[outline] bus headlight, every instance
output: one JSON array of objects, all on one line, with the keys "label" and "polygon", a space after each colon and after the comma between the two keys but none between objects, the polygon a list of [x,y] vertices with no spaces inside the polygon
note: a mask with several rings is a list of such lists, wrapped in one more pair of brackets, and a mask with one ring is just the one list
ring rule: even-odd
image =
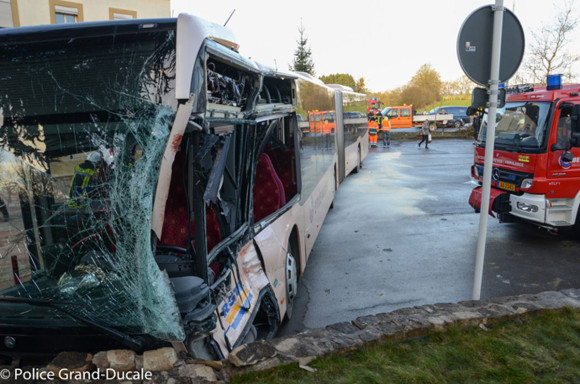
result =
[{"label": "bus headlight", "polygon": [[527,178],[529,179],[524,179],[521,184],[520,189],[528,189],[532,187],[533,183],[533,179]]}]

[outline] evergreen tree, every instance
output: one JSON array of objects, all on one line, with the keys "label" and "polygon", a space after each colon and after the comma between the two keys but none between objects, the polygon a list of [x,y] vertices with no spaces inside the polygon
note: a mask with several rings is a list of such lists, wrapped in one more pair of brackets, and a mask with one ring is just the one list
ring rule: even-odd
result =
[{"label": "evergreen tree", "polygon": [[307,45],[308,39],[304,36],[305,29],[301,22],[299,30],[300,37],[297,42],[299,47],[295,50],[293,64],[288,68],[292,71],[299,71],[308,73],[313,76],[315,75],[314,66],[311,56],[311,50]]}]

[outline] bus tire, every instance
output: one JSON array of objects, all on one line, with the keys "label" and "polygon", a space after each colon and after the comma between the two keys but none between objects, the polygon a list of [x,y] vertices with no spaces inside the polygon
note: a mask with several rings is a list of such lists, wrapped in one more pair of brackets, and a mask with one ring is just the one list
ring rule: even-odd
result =
[{"label": "bus tire", "polygon": [[295,258],[294,253],[293,247],[291,243],[289,243],[287,248],[285,268],[286,300],[286,312],[285,316],[288,320],[292,318],[294,301],[296,296],[298,285],[298,265]]},{"label": "bus tire", "polygon": [[431,123],[429,127],[430,131],[436,131],[437,127],[438,126],[434,123]]},{"label": "bus tire", "polygon": [[357,174],[362,167],[361,160],[361,151],[360,147],[358,147],[357,158],[357,162],[356,167],[352,170],[352,174],[353,173]]}]

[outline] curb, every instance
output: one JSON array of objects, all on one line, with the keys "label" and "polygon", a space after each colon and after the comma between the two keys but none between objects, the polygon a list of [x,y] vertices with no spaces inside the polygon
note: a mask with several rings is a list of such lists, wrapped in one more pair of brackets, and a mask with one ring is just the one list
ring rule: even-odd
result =
[{"label": "curb", "polygon": [[316,358],[335,353],[344,353],[363,346],[368,343],[385,343],[400,342],[428,336],[433,331],[443,331],[453,326],[466,327],[474,327],[503,322],[538,312],[568,308],[580,308],[580,289],[569,289],[560,291],[549,291],[540,293],[490,299],[485,301],[465,301],[457,303],[442,303],[401,309],[388,313],[360,317],[350,322],[344,322],[331,325],[325,328],[306,331],[300,334],[272,340],[256,342],[238,347],[230,355],[224,366],[230,377],[254,371],[265,370],[283,365],[297,363],[303,366]]}]

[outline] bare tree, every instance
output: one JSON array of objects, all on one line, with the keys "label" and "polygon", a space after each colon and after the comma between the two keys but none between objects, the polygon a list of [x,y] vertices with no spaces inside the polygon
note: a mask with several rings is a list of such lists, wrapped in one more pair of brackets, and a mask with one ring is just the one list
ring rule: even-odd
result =
[{"label": "bare tree", "polygon": [[567,50],[568,38],[579,22],[578,16],[574,14],[573,9],[574,0],[568,0],[557,16],[553,24],[549,25],[543,26],[539,32],[532,32],[532,39],[529,47],[529,51],[523,68],[529,78],[528,82],[537,83],[545,83],[548,74],[563,74],[565,80],[571,80],[574,76],[571,71],[572,65],[580,59],[579,55],[573,54]]}]

